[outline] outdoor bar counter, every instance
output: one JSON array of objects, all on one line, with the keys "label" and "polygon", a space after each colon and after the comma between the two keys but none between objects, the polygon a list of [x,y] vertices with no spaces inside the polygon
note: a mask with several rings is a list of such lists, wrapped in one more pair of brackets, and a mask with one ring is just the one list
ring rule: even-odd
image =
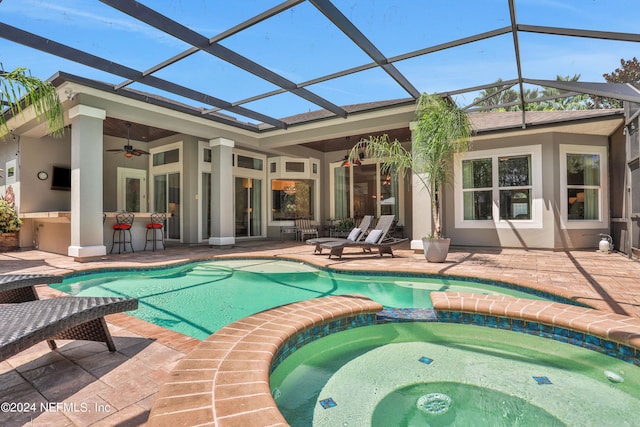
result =
[{"label": "outdoor bar counter", "polygon": [[[37,212],[19,213],[23,222],[20,232],[20,247],[25,248],[33,247],[44,251],[67,255],[70,244],[70,237],[71,211],[52,211],[50,212]],[[133,239],[133,247],[135,251],[143,251],[145,244],[146,225],[150,220],[152,212],[134,212],[135,218],[131,231]],[[105,212],[106,217],[103,226],[103,241],[108,254],[111,250],[113,239],[113,228],[118,212]],[[118,253],[117,243],[113,253]],[[131,248],[127,243],[127,253]],[[148,248],[152,247],[150,242]]]}]

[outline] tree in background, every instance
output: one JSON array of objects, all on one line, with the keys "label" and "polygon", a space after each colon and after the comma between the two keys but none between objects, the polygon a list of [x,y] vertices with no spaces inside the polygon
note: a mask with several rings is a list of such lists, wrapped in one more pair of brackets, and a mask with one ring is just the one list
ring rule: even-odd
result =
[{"label": "tree in background", "polygon": [[49,82],[43,81],[29,74],[28,69],[20,67],[12,71],[5,71],[0,62],[0,108],[4,109],[0,113],[0,134],[6,134],[10,132],[6,121],[8,117],[20,115],[28,108],[33,107],[38,120],[45,119],[48,123],[49,132],[54,136],[61,136],[64,131],[64,117],[61,103],[54,86]]},{"label": "tree in background", "polygon": [[[585,110],[589,108],[588,103],[590,96],[586,94],[563,96],[567,92],[556,88],[545,87],[539,94],[541,101],[537,102],[532,106],[531,110],[541,111],[560,110]],[[575,74],[573,77],[556,75],[556,81],[577,82],[580,78],[580,74]]]},{"label": "tree in background", "polygon": [[[602,74],[606,82],[613,83],[628,83],[634,86],[635,88],[640,89],[640,63],[636,57],[634,57],[630,60],[621,59],[620,62],[621,66],[610,73]],[[622,108],[622,101],[614,99],[593,96],[590,102],[590,108]]]},{"label": "tree in background", "polygon": [[[519,92],[512,88],[505,89],[501,83],[504,81],[500,78],[495,82],[496,86],[484,90],[480,92],[479,96],[474,99],[474,103],[476,107],[490,107],[497,106],[494,108],[484,110],[493,112],[500,111],[519,111],[520,107],[519,103],[514,105],[508,105],[519,102]],[[538,96],[538,90],[525,89],[525,99],[534,98]]]},{"label": "tree in background", "polygon": [[[585,94],[575,95],[563,96],[563,91],[558,89],[545,87],[542,90],[525,88],[524,94],[526,102],[525,109],[529,111],[564,110],[581,110],[589,108],[588,104],[589,96]],[[519,102],[520,98],[518,91],[512,88],[501,90],[502,79],[497,79],[495,87],[484,89],[474,100],[475,105],[481,107],[490,107],[495,106],[497,107],[488,109],[485,111],[520,111],[521,107]],[[579,80],[580,75],[576,73],[573,77],[557,75],[556,81],[563,81],[574,82]]]}]

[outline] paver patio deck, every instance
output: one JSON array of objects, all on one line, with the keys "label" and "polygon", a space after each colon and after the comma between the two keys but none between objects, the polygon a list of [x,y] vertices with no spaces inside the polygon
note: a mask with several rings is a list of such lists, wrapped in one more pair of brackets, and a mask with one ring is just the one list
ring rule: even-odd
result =
[{"label": "paver patio deck", "polygon": [[[111,426],[131,426],[144,424],[160,387],[168,378],[172,369],[199,341],[122,314],[107,317],[118,352],[108,353],[104,344],[73,341],[61,342],[59,351],[52,353],[44,342],[0,364],[0,402],[15,403],[13,412],[4,410],[0,414],[0,425]],[[0,254],[0,273],[36,273],[65,274],[74,271],[119,266],[145,266],[213,257],[242,256],[276,257],[295,259],[337,269],[419,272],[479,277],[510,282],[571,297],[604,311],[640,318],[640,262],[630,260],[620,254],[603,254],[594,250],[563,252],[453,248],[446,262],[442,264],[428,264],[421,255],[400,246],[395,252],[396,258],[357,254],[357,250],[346,252],[343,260],[329,260],[326,255],[313,255],[313,247],[294,242],[270,241],[242,242],[232,249],[213,249],[206,246],[174,246],[162,251],[107,256],[94,262],[78,263],[71,258],[39,251],[15,252]],[[57,292],[47,287],[38,287],[40,298],[54,296]],[[18,403],[28,403],[34,406],[17,408]]]}]

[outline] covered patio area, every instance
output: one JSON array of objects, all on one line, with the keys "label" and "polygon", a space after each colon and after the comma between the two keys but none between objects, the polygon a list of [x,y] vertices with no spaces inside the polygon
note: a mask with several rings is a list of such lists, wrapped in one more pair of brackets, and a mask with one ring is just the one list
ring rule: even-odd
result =
[{"label": "covered patio area", "polygon": [[[640,264],[618,253],[606,254],[595,251],[574,251],[558,252],[534,250],[453,248],[445,264],[428,264],[421,254],[415,254],[408,246],[395,249],[396,257],[380,259],[377,255],[348,254],[341,260],[329,260],[326,255],[313,255],[313,247],[290,241],[265,240],[239,244],[229,249],[213,249],[206,246],[169,246],[166,251],[107,256],[97,262],[77,263],[70,257],[39,251],[9,252],[0,255],[0,273],[35,273],[66,274],[76,271],[117,267],[142,267],[218,257],[274,257],[292,259],[339,270],[377,270],[469,276],[510,282],[570,297],[604,311],[640,318]],[[44,342],[0,364],[0,378],[2,402],[33,402],[35,409],[2,414],[6,425],[132,426],[144,424],[161,385],[169,379],[171,370],[200,341],[123,314],[107,317],[118,351],[110,354],[99,344],[78,341],[62,342],[58,352],[51,352]],[[37,290],[41,298],[56,296],[57,291],[41,285]]]}]

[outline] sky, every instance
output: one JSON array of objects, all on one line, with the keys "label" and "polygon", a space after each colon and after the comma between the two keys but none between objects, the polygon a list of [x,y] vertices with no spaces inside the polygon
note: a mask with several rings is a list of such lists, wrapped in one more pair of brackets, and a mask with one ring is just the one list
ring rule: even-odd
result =
[{"label": "sky", "polygon": [[[0,4],[0,22],[140,71],[145,70],[192,47],[97,0],[2,0]],[[403,54],[511,25],[507,0],[333,0],[333,4],[389,59]],[[372,59],[339,30],[308,0],[218,43],[297,84],[302,84],[339,71],[372,63]],[[445,92],[517,78],[513,36],[505,35],[392,63],[421,92]],[[604,82],[602,74],[611,72],[620,65],[620,60],[640,56],[639,43],[519,33],[523,77],[554,80],[557,75],[570,76],[580,74],[580,81]],[[515,0],[517,21],[522,24],[640,34],[637,0]],[[276,86],[207,53],[198,52],[154,74],[159,77],[233,103],[276,90]],[[207,38],[213,37],[278,4],[284,0],[142,0],[140,2]],[[392,99],[408,98],[410,94],[378,67],[305,87],[339,106]],[[60,71],[113,84],[123,83],[125,79],[0,38],[0,61],[6,70],[27,66],[33,75],[45,79]],[[278,118],[320,109],[316,105],[289,92],[244,104],[245,108]],[[129,87],[168,97],[196,107],[211,108],[198,102],[178,97],[135,82]],[[456,95],[459,104],[471,103],[476,92]],[[244,122],[256,120],[240,117]]]}]

